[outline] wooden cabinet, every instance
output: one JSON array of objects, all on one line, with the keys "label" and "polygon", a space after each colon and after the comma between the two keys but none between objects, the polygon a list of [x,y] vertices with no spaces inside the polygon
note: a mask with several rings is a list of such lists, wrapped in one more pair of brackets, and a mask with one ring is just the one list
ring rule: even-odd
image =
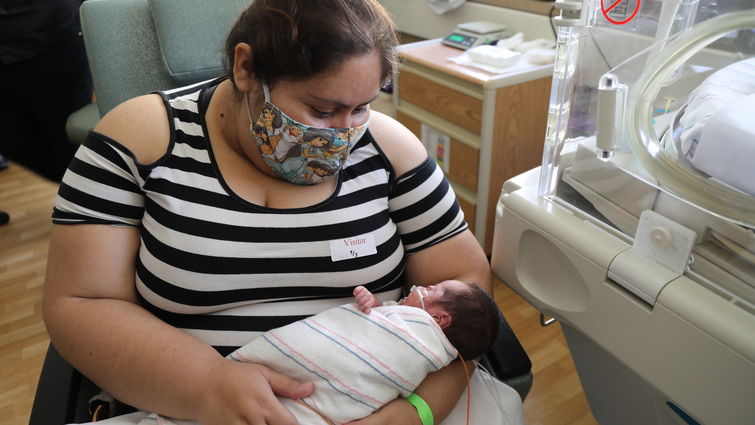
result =
[{"label": "wooden cabinet", "polygon": [[422,140],[424,125],[444,135],[443,152],[448,151],[441,162],[473,232],[487,254],[491,252],[495,208],[503,181],[540,164],[544,142],[552,71],[552,65],[536,66],[521,63],[513,66],[506,74],[495,74],[451,62],[448,58],[459,55],[463,51],[440,44],[440,40],[428,40],[402,46],[401,53],[403,64],[394,84],[394,99],[397,119]]}]

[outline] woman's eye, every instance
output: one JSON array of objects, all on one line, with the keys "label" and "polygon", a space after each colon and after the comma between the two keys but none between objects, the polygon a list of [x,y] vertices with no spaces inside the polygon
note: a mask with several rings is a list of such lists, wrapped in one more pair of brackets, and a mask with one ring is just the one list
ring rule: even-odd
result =
[{"label": "woman's eye", "polygon": [[312,110],[313,110],[314,115],[320,118],[326,118],[332,115],[332,112],[330,111],[324,111],[313,108]]}]

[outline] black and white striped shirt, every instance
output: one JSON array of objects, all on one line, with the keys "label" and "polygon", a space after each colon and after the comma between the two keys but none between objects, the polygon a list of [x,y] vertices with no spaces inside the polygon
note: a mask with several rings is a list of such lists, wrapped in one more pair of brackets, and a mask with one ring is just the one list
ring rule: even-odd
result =
[{"label": "black and white striped shirt", "polygon": [[[210,98],[202,94],[220,81],[216,80],[161,93],[167,106],[172,135],[167,154],[151,165],[139,164],[132,153],[116,141],[93,131],[78,151],[61,184],[53,214],[54,224],[94,223],[135,226],[140,230],[141,242],[136,265],[136,285],[142,305],[164,321],[209,343],[225,355],[261,333],[343,303],[353,302],[352,289],[361,284],[384,299],[398,299],[403,283],[404,257],[462,232],[467,226],[454,194],[437,165],[429,158],[417,168],[401,176],[395,176],[390,163],[368,131],[351,151],[333,194],[323,202],[306,208],[276,209],[255,205],[235,195],[220,175],[207,135],[204,116]],[[340,260],[333,247],[350,238],[364,239],[375,252],[367,256],[363,250]]]}]

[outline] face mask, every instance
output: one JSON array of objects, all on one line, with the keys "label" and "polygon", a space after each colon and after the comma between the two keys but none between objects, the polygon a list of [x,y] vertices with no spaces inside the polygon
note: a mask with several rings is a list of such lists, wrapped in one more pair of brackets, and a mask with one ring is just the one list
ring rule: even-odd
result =
[{"label": "face mask", "polygon": [[258,148],[266,164],[281,178],[294,184],[307,185],[318,183],[338,173],[343,166],[351,150],[367,129],[370,120],[360,126],[352,128],[320,128],[304,125],[291,118],[271,103],[268,84],[262,83],[265,102],[256,122],[252,121],[248,98],[244,99],[250,124],[250,132],[254,137]]}]

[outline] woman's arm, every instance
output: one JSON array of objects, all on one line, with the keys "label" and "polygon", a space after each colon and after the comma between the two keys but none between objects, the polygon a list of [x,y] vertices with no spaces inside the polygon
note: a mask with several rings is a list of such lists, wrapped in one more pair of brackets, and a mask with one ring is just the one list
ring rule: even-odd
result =
[{"label": "woman's arm", "polygon": [[[492,294],[492,277],[489,263],[480,245],[468,229],[449,239],[407,256],[406,275],[407,284],[426,285],[438,283],[444,280],[454,279],[469,283],[476,283],[488,292]],[[400,176],[421,164],[427,158],[427,152],[415,135],[395,120],[383,114],[373,111],[370,129],[374,137],[394,167],[396,176]]]},{"label": "woman's arm", "polygon": [[[492,278],[489,264],[480,245],[468,229],[441,242],[409,255],[406,262],[406,284],[427,285],[451,279],[477,284],[492,294]],[[394,120],[381,114],[373,112],[371,132],[391,162],[398,176],[418,166],[427,157],[427,153],[417,138],[408,130]],[[460,361],[455,361],[441,370],[430,374],[414,392],[419,395],[429,404],[434,415],[436,424],[441,422],[450,412],[457,403],[467,384],[466,375]],[[415,408],[405,400],[399,399],[388,404],[375,414],[354,423],[354,425],[395,424],[421,424]],[[473,369],[472,363],[467,362],[470,374]]]},{"label": "woman's arm", "polygon": [[210,346],[164,323],[137,305],[134,284],[134,261],[139,242],[138,232],[132,228],[95,225],[53,226],[44,299],[44,316],[52,340],[58,350],[79,370],[119,400],[142,409],[180,418],[201,419],[204,424],[242,423],[234,416],[267,414],[272,417],[285,418],[281,423],[296,423],[271,394],[276,391],[298,397],[303,392],[286,378],[261,366],[240,364],[223,358]]},{"label": "woman's arm", "polygon": [[[140,243],[139,231],[135,227],[83,224],[79,225],[54,225],[51,237],[43,306],[44,317],[52,341],[64,357],[83,373],[119,400],[141,409],[181,418],[199,419],[203,424],[242,424],[249,420],[266,420],[270,423],[295,424],[295,420],[278,402],[273,393],[298,398],[311,391],[311,385],[298,385],[292,380],[259,365],[241,364],[223,358],[209,345],[159,320],[138,304],[135,283],[135,262]],[[97,130],[122,143],[132,150],[143,163],[163,155],[167,141],[145,129],[164,130],[167,123],[152,122],[158,114],[149,107],[163,107],[148,98],[128,102],[104,118]],[[137,139],[153,144],[142,148]],[[163,152],[153,146],[162,143]]]},{"label": "woman's arm", "polygon": [[435,284],[444,280],[453,279],[468,283],[475,283],[492,295],[492,276],[489,263],[482,249],[476,239],[469,230],[465,231],[447,240],[411,255],[407,258],[406,269],[406,279],[408,284],[425,285]]}]

